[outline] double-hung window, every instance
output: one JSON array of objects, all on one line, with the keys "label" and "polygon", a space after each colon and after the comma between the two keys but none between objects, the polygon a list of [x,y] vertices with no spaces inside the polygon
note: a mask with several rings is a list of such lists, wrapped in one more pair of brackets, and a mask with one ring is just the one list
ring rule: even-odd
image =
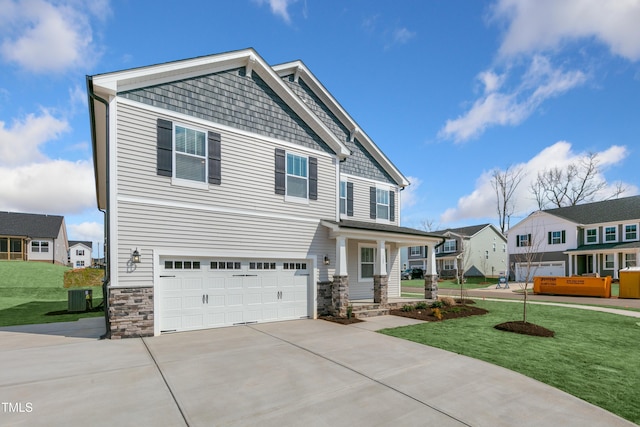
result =
[{"label": "double-hung window", "polygon": [[614,269],[614,254],[605,254],[605,269]]},{"label": "double-hung window", "polygon": [[448,259],[443,261],[443,270],[453,270],[455,269],[455,265],[454,260],[448,260]]},{"label": "double-hung window", "polygon": [[340,214],[346,215],[347,213],[347,182],[345,181],[340,181],[339,205],[340,207]]},{"label": "double-hung window", "polygon": [[389,215],[389,209],[390,205],[389,200],[389,190],[382,189],[376,188],[376,218],[380,219],[389,220],[390,216]]},{"label": "double-hung window", "polygon": [[566,234],[565,231],[550,231],[552,232],[548,232],[548,244],[552,245],[565,243],[566,238]]},{"label": "double-hung window", "polygon": [[604,238],[605,242],[613,242],[617,241],[617,227],[615,226],[609,226],[604,228]]},{"label": "double-hung window", "polygon": [[452,240],[446,240],[443,247],[443,251],[446,253],[455,252],[456,250],[456,240],[450,239]]},{"label": "double-hung window", "polygon": [[585,243],[588,244],[593,244],[598,243],[598,229],[594,228],[586,230],[586,234]]},{"label": "double-hung window", "polygon": [[410,255],[413,256],[421,256],[422,254],[422,250],[421,252],[422,247],[420,246],[414,246],[410,247]]},{"label": "double-hung window", "polygon": [[517,247],[526,247],[531,245],[531,234],[527,234],[523,235],[517,235]]},{"label": "double-hung window", "polygon": [[[373,246],[360,246],[359,273],[359,281],[368,281],[373,279],[375,268],[376,256],[377,252],[377,248]],[[389,253],[388,248],[385,248],[385,253],[387,275],[389,272]]]},{"label": "double-hung window", "polygon": [[190,180],[206,183],[207,171],[207,154],[206,133],[193,129],[177,125],[175,127],[175,178]]},{"label": "double-hung window", "polygon": [[631,241],[638,240],[637,225],[638,224],[628,224],[624,226],[624,240],[627,241]]},{"label": "double-hung window", "polygon": [[76,252],[76,256],[84,256],[84,249],[77,249]]},{"label": "double-hung window", "polygon": [[634,253],[628,253],[626,254],[625,255],[625,267],[635,267],[636,265],[636,254]]},{"label": "double-hung window", "polygon": [[308,197],[308,158],[291,153],[287,153],[286,162],[286,194],[293,197],[306,198]]},{"label": "double-hung window", "polygon": [[45,241],[35,241],[35,240],[31,242],[31,251],[34,253],[45,253],[49,252],[49,242]]}]

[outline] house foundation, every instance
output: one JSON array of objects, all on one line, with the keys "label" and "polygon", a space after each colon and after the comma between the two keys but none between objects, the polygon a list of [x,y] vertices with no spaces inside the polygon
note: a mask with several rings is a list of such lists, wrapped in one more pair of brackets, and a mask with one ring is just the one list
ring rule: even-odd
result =
[{"label": "house foundation", "polygon": [[425,299],[437,300],[438,296],[438,275],[424,275],[425,291]]},{"label": "house foundation", "polygon": [[388,303],[388,275],[373,275],[374,285],[374,303],[380,304],[381,307],[386,307]]},{"label": "house foundation", "polygon": [[108,334],[113,339],[137,337],[145,337],[154,335],[154,314],[153,287],[142,287],[138,288],[109,288],[109,298],[108,313],[110,322]]},{"label": "house foundation", "polygon": [[347,313],[347,309],[349,304],[348,283],[348,276],[344,275],[345,276],[333,276],[334,280],[332,286],[332,301],[331,314],[335,316],[346,317]]}]

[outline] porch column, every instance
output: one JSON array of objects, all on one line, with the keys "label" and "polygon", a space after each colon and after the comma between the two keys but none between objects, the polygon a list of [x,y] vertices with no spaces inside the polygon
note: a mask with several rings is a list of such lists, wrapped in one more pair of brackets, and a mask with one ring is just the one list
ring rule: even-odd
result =
[{"label": "porch column", "polygon": [[570,278],[573,274],[573,256],[574,255],[570,254],[568,256],[568,263],[569,261],[568,270],[568,275]]},{"label": "porch column", "polygon": [[346,237],[342,236],[338,236],[336,239],[336,267],[331,288],[331,306],[330,310],[332,315],[340,317],[346,317],[349,303],[349,285],[347,268]]},{"label": "porch column", "polygon": [[385,240],[378,240],[377,242],[376,261],[374,265],[375,272],[373,277],[374,283],[374,303],[378,303],[382,306],[386,306],[388,301],[388,278],[386,264],[387,263],[386,259]]},{"label": "porch column", "polygon": [[619,277],[618,278],[619,261],[620,253],[616,252],[614,254],[614,268],[613,279],[618,279]]},{"label": "porch column", "polygon": [[599,273],[599,265],[598,254],[596,253],[594,253],[592,257],[592,272],[595,273]]},{"label": "porch column", "polygon": [[428,267],[424,277],[425,289],[425,299],[431,299],[436,300],[438,297],[438,282],[437,269],[434,245],[428,245]]}]

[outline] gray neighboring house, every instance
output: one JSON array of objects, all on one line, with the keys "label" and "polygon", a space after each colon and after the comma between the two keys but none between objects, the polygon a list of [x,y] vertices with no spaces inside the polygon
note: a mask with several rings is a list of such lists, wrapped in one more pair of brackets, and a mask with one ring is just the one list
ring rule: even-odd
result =
[{"label": "gray neighboring house", "polygon": [[0,212],[0,260],[38,261],[66,265],[67,260],[68,243],[64,216],[10,212]]},{"label": "gray neighboring house", "polygon": [[[496,277],[507,270],[507,239],[496,227],[490,224],[477,225],[434,231],[433,234],[441,236],[445,239],[443,243],[435,248],[437,274],[442,278],[448,278],[457,277],[459,269],[463,268],[465,276],[472,277]],[[428,252],[426,247],[417,246],[408,248],[408,267],[426,269]]]},{"label": "gray neighboring house", "polygon": [[[400,297],[400,248],[418,245],[433,247],[443,239],[430,233],[400,226],[401,190],[410,183],[300,60],[271,67],[252,48],[87,77],[97,201],[99,209],[105,212],[106,268],[108,332],[112,338],[155,335],[168,332],[315,317],[325,312],[345,316],[352,301],[369,301],[386,307],[389,298]],[[425,297],[435,297],[436,280],[425,278]]]},{"label": "gray neighboring house", "polygon": [[527,264],[526,257],[530,254],[531,263],[530,276],[567,276],[589,274],[596,274],[617,279],[619,270],[626,267],[636,266],[640,253],[640,196],[622,198],[567,207],[536,211],[510,229],[508,239],[511,272],[518,282],[526,279]]}]

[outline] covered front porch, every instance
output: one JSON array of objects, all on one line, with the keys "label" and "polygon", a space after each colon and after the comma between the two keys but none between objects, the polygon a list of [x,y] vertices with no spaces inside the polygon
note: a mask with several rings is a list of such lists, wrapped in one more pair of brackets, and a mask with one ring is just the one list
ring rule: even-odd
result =
[{"label": "covered front porch", "polygon": [[335,266],[333,281],[318,284],[318,313],[344,317],[356,308],[371,304],[376,306],[370,310],[388,310],[390,304],[407,300],[401,299],[400,274],[400,248],[411,246],[427,246],[427,269],[425,273],[424,299],[429,300],[437,299],[437,278],[435,258],[435,247],[443,242],[443,238],[420,230],[386,224],[344,220],[338,221],[323,220],[321,224],[329,229],[329,237],[335,240]]},{"label": "covered front porch", "polygon": [[638,260],[640,256],[640,242],[627,242],[629,243],[614,244],[584,245],[574,250],[565,252],[569,258],[568,267],[568,276],[591,274],[602,276],[611,276],[614,280],[619,279],[619,269],[638,266]]}]

